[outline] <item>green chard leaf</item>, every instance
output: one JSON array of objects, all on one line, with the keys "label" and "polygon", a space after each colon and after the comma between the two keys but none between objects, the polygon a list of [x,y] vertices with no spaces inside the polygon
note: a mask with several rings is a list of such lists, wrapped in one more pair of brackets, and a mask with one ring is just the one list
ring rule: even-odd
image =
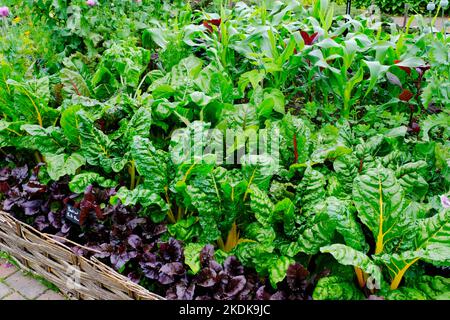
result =
[{"label": "green chard leaf", "polygon": [[141,107],[136,111],[131,119],[127,125],[127,130],[125,136],[127,141],[133,141],[134,136],[138,136],[144,138],[149,138],[150,130],[152,123],[152,117],[151,110],[146,107]]},{"label": "green chard leaf", "polygon": [[412,286],[402,287],[396,290],[390,291],[384,295],[387,300],[450,300],[450,279],[439,276],[433,276],[435,277],[424,275],[426,276],[422,276],[415,281]]},{"label": "green chard leaf", "polygon": [[[21,120],[26,119],[29,124],[36,124],[42,127],[50,125],[54,125],[55,121],[59,115],[59,111],[48,106],[50,99],[50,90],[49,77],[44,77],[39,79],[32,79],[25,82],[19,82],[11,79],[6,81],[7,85],[14,90],[13,99],[14,109],[6,110],[1,110],[13,119],[20,120],[16,117],[21,116]],[[10,111],[11,114],[6,113]]]},{"label": "green chard leaf", "polygon": [[119,200],[123,205],[128,206],[132,205],[141,204],[144,209],[140,213],[141,215],[148,216],[152,219],[153,222],[158,223],[162,222],[166,217],[167,212],[169,208],[168,204],[162,199],[160,195],[155,193],[151,190],[145,189],[144,185],[140,185],[131,191],[125,187],[121,187],[117,192],[110,200],[111,204],[117,204]]},{"label": "green chard leaf", "polygon": [[107,135],[95,127],[93,121],[88,118],[87,114],[83,111],[79,111],[77,114],[79,121],[79,128],[81,144],[81,153],[85,158],[88,164],[102,167],[106,172],[110,172],[112,169],[112,160],[113,156],[111,151],[114,145]]},{"label": "green chard leaf", "polygon": [[69,185],[70,190],[75,193],[83,193],[89,185],[95,184],[101,187],[108,188],[112,188],[117,187],[118,183],[112,180],[104,178],[100,174],[93,172],[85,172],[74,176],[70,182]]},{"label": "green chard leaf", "polygon": [[80,154],[76,153],[71,154],[70,156],[63,154],[56,155],[52,154],[44,154],[43,155],[47,164],[47,171],[51,179],[55,181],[58,181],[60,177],[67,175],[71,176],[76,174],[77,170],[86,163],[85,159]]},{"label": "green chard leaf", "polygon": [[308,210],[316,204],[323,200],[326,196],[326,192],[325,188],[326,182],[325,176],[317,170],[312,169],[312,167],[307,167],[303,178],[301,182],[298,186],[296,195],[297,205],[301,206],[304,210]]},{"label": "green chard leaf", "polygon": [[272,219],[274,208],[273,204],[266,193],[258,188],[257,186],[253,185],[251,188],[251,196],[250,205],[252,210],[255,215],[255,218],[264,226],[271,225]]},{"label": "green chard leaf", "polygon": [[286,276],[288,268],[292,264],[296,262],[293,259],[283,256],[274,261],[274,263],[270,266],[269,273],[269,277],[272,287],[276,288],[277,283],[283,281]]},{"label": "green chard leaf", "polygon": [[341,244],[334,244],[332,245],[323,247],[319,250],[324,253],[329,253],[333,255],[336,260],[340,263],[344,265],[349,265],[357,267],[373,277],[373,280],[375,284],[375,288],[377,286],[381,287],[382,279],[382,274],[380,269],[367,255],[348,246]]},{"label": "green chard leaf", "polygon": [[194,275],[198,273],[199,272],[201,268],[200,259],[200,253],[204,247],[204,245],[203,244],[195,243],[189,243],[184,247],[184,251],[185,263],[189,266],[191,270]]},{"label": "green chard leaf", "polygon": [[81,105],[73,105],[62,112],[60,123],[62,129],[66,138],[73,144],[77,146],[81,145],[80,131],[79,126],[79,117],[76,113],[81,110]]},{"label": "green chard leaf", "polygon": [[313,296],[313,300],[362,300],[365,298],[361,291],[355,286],[355,284],[339,277],[340,276],[328,276],[330,277],[321,278],[318,282],[314,291]]},{"label": "green chard leaf", "polygon": [[404,215],[405,202],[404,199],[404,192],[401,186],[398,182],[393,171],[385,168],[380,167],[378,168],[370,169],[363,175],[359,176],[355,179],[353,191],[353,200],[358,212],[358,215],[361,220],[372,232],[376,242],[376,254],[382,253],[386,243],[394,238],[402,235],[404,226],[408,221]]},{"label": "green chard leaf", "polygon": [[146,189],[151,190],[155,193],[164,193],[166,188],[168,188],[169,162],[169,154],[161,150],[157,150],[153,145],[151,141],[146,138],[142,138],[141,136],[135,136],[132,142],[131,149],[131,155],[135,164],[137,171],[144,179],[144,184]]}]

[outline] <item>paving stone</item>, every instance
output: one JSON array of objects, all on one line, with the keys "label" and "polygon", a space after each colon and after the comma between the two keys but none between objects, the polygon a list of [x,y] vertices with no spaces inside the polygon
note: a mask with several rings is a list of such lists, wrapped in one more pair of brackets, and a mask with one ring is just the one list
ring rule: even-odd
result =
[{"label": "paving stone", "polygon": [[0,283],[0,299],[1,299],[9,294],[13,292],[11,288],[10,288],[6,285],[2,283]]},{"label": "paving stone", "polygon": [[12,288],[17,291],[25,297],[29,299],[33,299],[37,297],[46,291],[48,287],[46,287],[34,279],[35,278],[25,276],[20,272],[18,272],[6,278],[5,283]]},{"label": "paving stone", "polygon": [[50,290],[48,290],[37,298],[36,300],[64,300],[64,297],[61,295],[52,290],[48,289]]},{"label": "paving stone", "polygon": [[5,300],[25,300],[27,299],[23,297],[23,296],[16,292],[13,293],[9,295],[2,299]]},{"label": "paving stone", "polygon": [[0,259],[0,279],[3,279],[9,276],[17,271],[17,270],[14,265],[9,264],[6,260]]}]

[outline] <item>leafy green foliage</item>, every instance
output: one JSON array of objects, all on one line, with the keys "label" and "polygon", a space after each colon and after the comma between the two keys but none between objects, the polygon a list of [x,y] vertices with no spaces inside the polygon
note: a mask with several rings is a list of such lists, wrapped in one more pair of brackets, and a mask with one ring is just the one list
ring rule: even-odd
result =
[{"label": "leafy green foliage", "polygon": [[331,276],[320,279],[318,283],[314,292],[313,298],[316,300],[360,300],[364,299],[364,296],[356,286],[343,280],[337,276]]},{"label": "leafy green foliage", "polygon": [[[334,8],[327,0],[313,1],[307,9],[297,1],[266,1],[253,6],[243,1],[215,12],[195,11],[182,1],[168,2],[145,0],[140,3],[132,1],[112,1],[91,7],[78,2],[50,1],[13,6],[20,16],[33,14],[35,37],[41,33],[49,41],[46,50],[35,40],[17,36],[28,28],[26,23],[12,22],[0,42],[0,154],[24,154],[28,162],[45,167],[39,174],[48,181],[68,180],[71,191],[81,195],[93,185],[111,189],[110,205],[135,207],[142,219],[167,224],[168,234],[185,244],[184,262],[199,279],[213,268],[205,267],[200,256],[205,245],[218,247],[216,259],[223,261],[235,255],[245,267],[255,269],[274,290],[296,278],[307,279],[299,264],[318,270],[330,269],[331,274],[321,277],[313,294],[314,299],[364,299],[368,292],[391,299],[406,298],[435,299],[446,297],[447,279],[429,276],[425,267],[446,268],[450,265],[448,204],[445,200],[450,191],[449,96],[449,40],[441,34],[386,27],[371,18],[334,16]],[[385,10],[398,11],[401,1]],[[378,1],[386,9],[388,2]],[[233,279],[242,287],[244,281]]]},{"label": "leafy green foliage", "polygon": [[[385,13],[394,14],[404,14],[405,4],[408,4],[410,9],[409,9],[411,13],[426,13],[426,7],[429,1],[425,0],[420,0],[414,1],[408,0],[404,0],[393,2],[389,0],[375,0],[375,4]],[[372,4],[372,0],[354,0],[354,6],[359,7],[367,8]]]},{"label": "leafy green foliage", "polygon": [[398,290],[389,292],[386,296],[386,299],[391,300],[447,300],[449,296],[450,284],[448,279],[440,276],[431,277],[433,276],[421,276],[416,280],[412,286],[403,287]]}]

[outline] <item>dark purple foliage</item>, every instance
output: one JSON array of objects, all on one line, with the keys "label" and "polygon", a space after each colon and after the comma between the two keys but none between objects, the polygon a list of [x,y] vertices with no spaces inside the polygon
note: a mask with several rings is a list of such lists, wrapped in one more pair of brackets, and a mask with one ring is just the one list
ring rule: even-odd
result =
[{"label": "dark purple foliage", "polygon": [[171,239],[167,242],[160,245],[160,254],[163,259],[168,262],[173,261],[181,261],[184,259],[182,247],[180,242],[172,238],[169,238]]},{"label": "dark purple foliage", "polygon": [[2,169],[0,181],[1,185],[0,192],[4,195],[4,199],[1,208],[6,211],[11,213],[18,218],[24,220],[33,224],[38,230],[56,234],[60,236],[67,236],[70,231],[72,226],[65,218],[66,203],[75,197],[69,190],[67,181],[55,182],[45,185],[39,182],[38,177],[42,163],[30,171],[26,165],[12,169],[6,168]]}]

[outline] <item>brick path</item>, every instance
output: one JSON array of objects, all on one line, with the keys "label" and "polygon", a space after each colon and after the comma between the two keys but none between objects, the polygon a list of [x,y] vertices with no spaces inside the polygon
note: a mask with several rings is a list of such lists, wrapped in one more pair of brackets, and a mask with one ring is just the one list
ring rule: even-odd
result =
[{"label": "brick path", "polygon": [[2,259],[0,259],[0,300],[64,300],[63,296],[48,288],[37,280],[30,276],[25,275],[14,266]]}]

